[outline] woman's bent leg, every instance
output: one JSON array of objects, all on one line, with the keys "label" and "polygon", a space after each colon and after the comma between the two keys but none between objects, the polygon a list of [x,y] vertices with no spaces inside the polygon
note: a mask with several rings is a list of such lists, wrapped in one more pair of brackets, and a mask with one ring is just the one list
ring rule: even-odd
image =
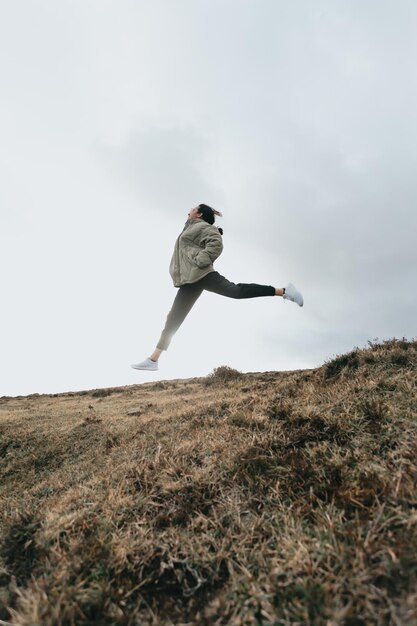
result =
[{"label": "woman's bent leg", "polygon": [[272,296],[276,296],[276,289],[272,286],[261,285],[253,283],[240,283],[236,284],[231,282],[216,271],[209,274],[199,281],[202,289],[228,297],[237,299],[252,298],[257,297]]},{"label": "woman's bent leg", "polygon": [[157,350],[167,350],[173,336],[179,328],[192,308],[196,301],[203,291],[203,287],[200,285],[201,281],[197,283],[184,285],[180,287],[176,296],[172,307],[167,317],[166,323],[157,345]]}]

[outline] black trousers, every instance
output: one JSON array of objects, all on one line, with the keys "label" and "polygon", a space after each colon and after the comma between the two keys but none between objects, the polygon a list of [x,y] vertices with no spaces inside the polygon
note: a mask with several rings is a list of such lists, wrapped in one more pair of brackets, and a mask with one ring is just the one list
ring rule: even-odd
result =
[{"label": "black trousers", "polygon": [[252,283],[250,284],[241,283],[235,284],[231,282],[214,270],[197,282],[190,284],[186,284],[180,287],[176,296],[172,307],[167,317],[166,323],[156,347],[161,350],[167,350],[173,336],[179,328],[203,291],[206,290],[224,296],[237,299],[271,296],[275,296],[275,288],[271,286],[260,285]]}]

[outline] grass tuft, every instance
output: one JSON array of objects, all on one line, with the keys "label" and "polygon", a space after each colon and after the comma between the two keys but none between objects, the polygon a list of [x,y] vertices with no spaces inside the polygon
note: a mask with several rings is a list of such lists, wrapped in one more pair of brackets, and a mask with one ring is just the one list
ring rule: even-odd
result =
[{"label": "grass tuft", "polygon": [[5,525],[4,534],[0,553],[5,565],[6,570],[10,575],[15,577],[18,583],[24,585],[29,579],[38,555],[38,550],[36,544],[36,533],[40,527],[40,523],[33,512],[29,511],[16,511]]},{"label": "grass tuft", "polygon": [[220,366],[215,368],[212,373],[207,376],[204,381],[206,386],[213,385],[219,385],[240,379],[242,376],[241,372],[235,369],[228,366]]},{"label": "grass tuft", "polygon": [[337,356],[333,359],[327,362],[326,363],[324,369],[324,375],[326,379],[331,379],[335,378],[340,375],[342,371],[347,370],[354,370],[358,369],[360,365],[359,355],[357,348],[349,353],[344,355]]}]

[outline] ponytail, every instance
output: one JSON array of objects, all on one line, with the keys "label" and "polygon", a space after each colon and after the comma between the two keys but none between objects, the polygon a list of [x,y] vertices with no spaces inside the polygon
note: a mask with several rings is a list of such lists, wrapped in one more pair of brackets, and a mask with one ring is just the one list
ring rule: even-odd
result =
[{"label": "ponytail", "polygon": [[[211,225],[213,225],[215,221],[215,216],[222,217],[222,213],[205,204],[201,204],[197,206],[199,213],[202,213],[202,219]],[[223,229],[218,226],[219,233],[223,236]]]}]

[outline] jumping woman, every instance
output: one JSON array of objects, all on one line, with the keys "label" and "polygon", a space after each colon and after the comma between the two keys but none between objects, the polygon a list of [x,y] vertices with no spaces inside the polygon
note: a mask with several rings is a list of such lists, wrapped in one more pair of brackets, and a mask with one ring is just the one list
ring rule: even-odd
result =
[{"label": "jumping woman", "polygon": [[167,317],[166,323],[154,352],[142,362],[131,365],[133,369],[154,371],[158,370],[158,361],[162,352],[167,350],[172,338],[183,322],[202,292],[206,290],[224,296],[237,299],[241,299],[268,296],[280,296],[303,307],[303,298],[301,294],[291,283],[282,289],[253,283],[249,284],[242,283],[234,284],[214,270],[213,263],[220,255],[223,249],[222,235],[223,230],[214,226],[215,215],[221,216],[221,213],[204,204],[200,204],[189,212],[187,221],[182,232],[176,242],[170,265],[170,272],[175,287],[179,288],[172,307]]}]

